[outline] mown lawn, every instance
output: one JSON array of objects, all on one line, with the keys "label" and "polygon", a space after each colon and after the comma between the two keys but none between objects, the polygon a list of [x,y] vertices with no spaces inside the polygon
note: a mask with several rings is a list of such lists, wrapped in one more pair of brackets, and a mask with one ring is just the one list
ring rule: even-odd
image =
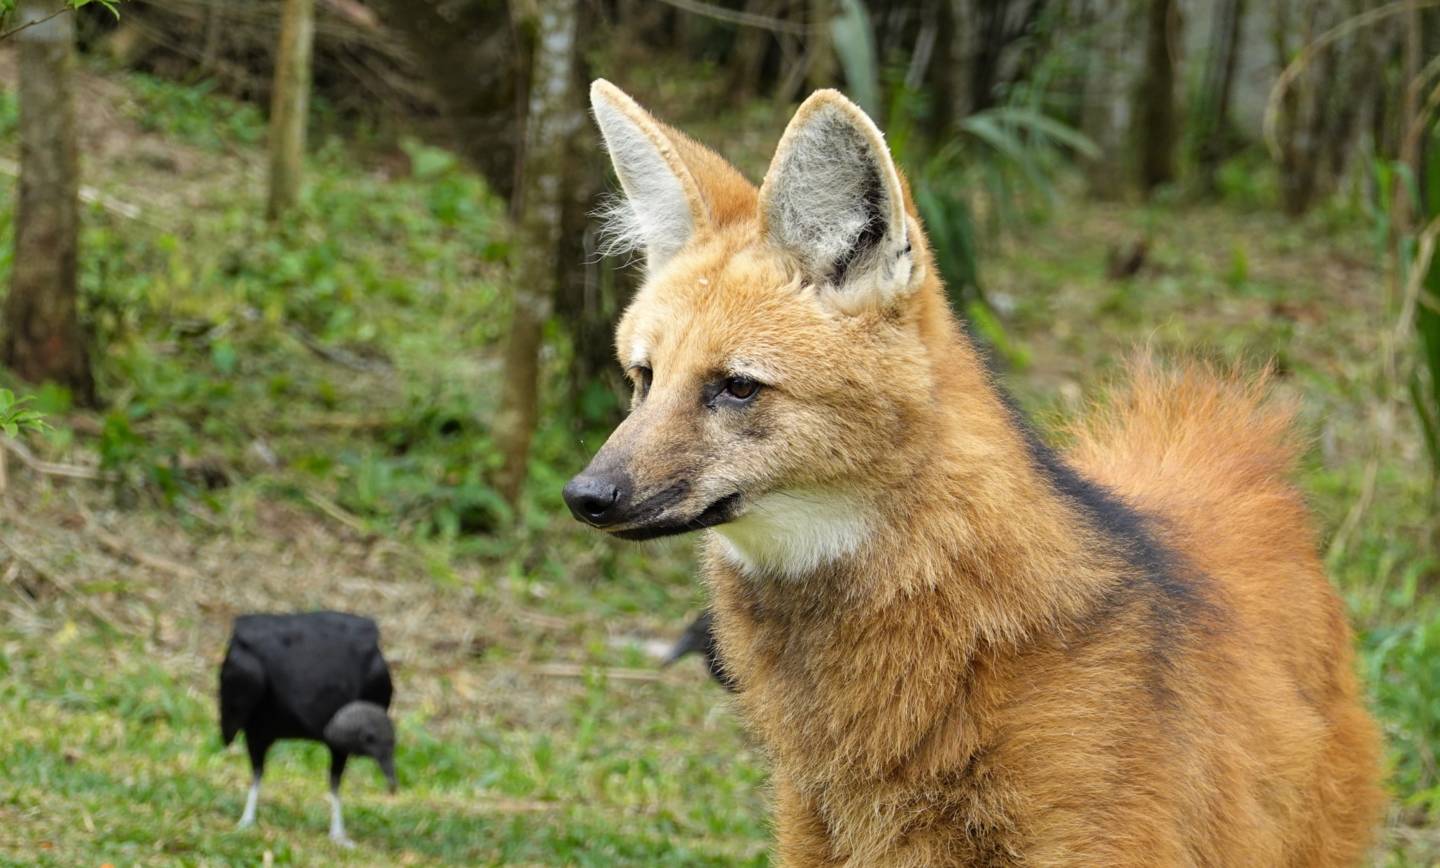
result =
[{"label": "mown lawn", "polygon": [[[91,143],[86,182],[143,210],[139,221],[92,209],[85,233],[86,312],[104,340],[100,375],[110,402],[104,413],[78,412],[54,389],[39,395],[57,430],[29,443],[43,458],[96,468],[89,482],[36,474],[12,458],[0,505],[0,861],[16,864],[765,864],[769,847],[765,762],[696,662],[659,672],[648,649],[675,636],[702,601],[686,543],[623,547],[577,530],[563,514],[557,489],[596,445],[614,398],[591,391],[581,411],[550,394],[525,510],[512,517],[484,483],[490,461],[485,424],[497,386],[493,349],[503,334],[505,233],[501,209],[450,156],[411,142],[399,170],[383,170],[336,139],[321,137],[302,214],[272,233],[260,223],[260,119],[212,97],[139,76],[87,75],[80,114]],[[1278,366],[1278,389],[1299,396],[1313,443],[1304,472],[1332,572],[1354,615],[1367,678],[1389,740],[1396,805],[1380,864],[1424,865],[1440,857],[1440,785],[1433,754],[1440,727],[1440,620],[1435,599],[1427,470],[1408,410],[1390,372],[1406,360],[1362,214],[1329,213],[1300,224],[1237,204],[1104,205],[1069,196],[1046,222],[989,251],[982,276],[1014,346],[1007,378],[1047,431],[1097,393],[1135,346]],[[353,764],[344,787],[353,852],[328,842],[324,748],[289,744],[272,754],[256,830],[235,831],[249,775],[242,748],[220,749],[212,689],[231,617],[242,611],[340,607],[376,616],[395,672],[401,791],[387,796],[372,764]],[[1110,252],[1147,238],[1145,264],[1127,280],[1107,275]],[[0,155],[14,153],[13,97],[0,92]],[[0,201],[0,250],[10,250],[11,200]],[[564,346],[545,359],[551,382],[567,366]]]},{"label": "mown lawn", "polygon": [[256,831],[236,831],[248,773],[242,750],[219,748],[208,667],[185,665],[186,673],[155,659],[147,643],[124,638],[104,643],[81,637],[73,624],[48,637],[7,632],[0,654],[6,745],[0,764],[0,847],[9,859],[21,864],[154,864],[161,861],[250,864],[267,857],[281,863],[428,864],[729,864],[764,862],[759,792],[764,780],[757,757],[741,742],[715,705],[719,698],[704,684],[623,689],[596,675],[547,711],[545,726],[524,727],[486,711],[498,703],[478,699],[474,713],[438,714],[414,706],[414,694],[400,696],[400,793],[386,796],[374,767],[354,765],[345,787],[349,832],[361,845],[350,852],[327,840],[326,753],[320,745],[286,744],[273,753]]}]

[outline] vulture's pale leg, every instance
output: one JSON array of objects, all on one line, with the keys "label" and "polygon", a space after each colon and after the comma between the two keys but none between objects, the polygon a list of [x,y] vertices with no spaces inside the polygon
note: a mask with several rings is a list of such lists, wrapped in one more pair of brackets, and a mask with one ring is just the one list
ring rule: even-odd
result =
[{"label": "vulture's pale leg", "polygon": [[255,826],[255,818],[260,788],[260,775],[256,774],[253,778],[248,793],[243,813],[238,825],[238,829],[247,829]]},{"label": "vulture's pale leg", "polygon": [[346,847],[353,847],[354,843],[347,837],[344,825],[339,791],[341,779],[348,758],[347,754],[339,752],[332,748],[331,755],[330,791],[328,796],[331,808],[330,838],[337,844]]},{"label": "vulture's pale leg", "polygon": [[341,803],[337,789],[332,789],[328,796],[331,808],[330,838],[337,844],[346,847],[355,847],[354,842],[350,840],[346,834],[343,820]]}]

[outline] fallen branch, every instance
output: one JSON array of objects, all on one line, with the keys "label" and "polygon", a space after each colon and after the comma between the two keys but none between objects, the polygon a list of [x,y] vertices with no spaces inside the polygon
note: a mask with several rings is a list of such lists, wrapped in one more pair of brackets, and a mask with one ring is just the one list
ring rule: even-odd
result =
[{"label": "fallen branch", "polygon": [[341,348],[327,346],[300,326],[292,326],[289,331],[303,346],[322,359],[352,370],[367,373],[388,372],[392,367],[386,362],[366,358]]},{"label": "fallen branch", "polygon": [[41,18],[36,19],[32,19],[18,26],[0,34],[0,41],[7,39],[26,29],[40,25],[68,12],[72,11],[71,7],[66,6]]},{"label": "fallen branch", "polygon": [[[131,220],[141,220],[143,213],[140,207],[116,198],[87,185],[82,185],[79,190],[79,199],[89,204],[95,204],[110,213]],[[0,174],[19,178],[20,168],[17,162],[0,157]]]},{"label": "fallen branch", "polygon": [[644,682],[671,682],[675,680],[661,673],[648,670],[628,668],[587,666],[578,664],[559,663],[523,664],[524,670],[546,677],[582,678],[592,674],[597,674],[612,680]]},{"label": "fallen branch", "polygon": [[333,414],[306,418],[287,419],[288,430],[303,431],[335,431],[367,433],[386,430],[395,426],[393,420],[385,416],[367,416],[355,414]]},{"label": "fallen branch", "polygon": [[79,591],[65,578],[40,563],[38,559],[30,555],[18,547],[11,541],[0,535],[0,545],[7,549],[15,561],[20,563],[32,572],[35,576],[53,587],[63,595],[77,603],[102,625],[117,632],[132,633],[132,631],[120,627],[101,611],[95,603]]},{"label": "fallen branch", "polygon": [[95,539],[101,549],[112,555],[159,572],[166,573],[176,578],[188,580],[197,580],[201,577],[197,572],[183,565],[159,556],[149,554],[132,549],[119,537],[87,523],[86,529]]},{"label": "fallen branch", "polygon": [[564,807],[560,803],[517,799],[494,796],[482,796],[475,798],[476,805],[489,812],[502,813],[531,813],[552,812]]},{"label": "fallen branch", "polygon": [[37,458],[22,442],[4,436],[0,441],[0,446],[18,458],[26,467],[34,472],[44,475],[87,480],[113,481],[118,477],[114,473],[87,466],[50,462]]},{"label": "fallen branch", "polygon": [[377,31],[381,29],[378,19],[373,11],[355,0],[324,0],[323,5],[328,7],[348,22],[369,31]]},{"label": "fallen branch", "polygon": [[576,623],[570,618],[551,615],[517,607],[511,610],[511,614],[517,621],[548,630],[568,630]]},{"label": "fallen branch", "polygon": [[804,25],[765,15],[727,8],[699,0],[662,0],[667,4],[684,11],[732,24],[803,36],[808,32]]},{"label": "fallen branch", "polygon": [[306,491],[305,497],[309,503],[330,517],[361,534],[367,536],[373,535],[373,531],[358,517],[347,511],[338,504],[321,494]]}]

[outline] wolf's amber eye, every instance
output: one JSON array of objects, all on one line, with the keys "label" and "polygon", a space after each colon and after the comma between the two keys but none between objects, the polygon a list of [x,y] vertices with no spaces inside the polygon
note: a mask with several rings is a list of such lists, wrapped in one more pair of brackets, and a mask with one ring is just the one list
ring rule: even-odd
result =
[{"label": "wolf's amber eye", "polygon": [[755,395],[759,388],[759,383],[746,377],[734,376],[728,378],[725,382],[725,391],[729,396],[738,400],[747,400]]}]

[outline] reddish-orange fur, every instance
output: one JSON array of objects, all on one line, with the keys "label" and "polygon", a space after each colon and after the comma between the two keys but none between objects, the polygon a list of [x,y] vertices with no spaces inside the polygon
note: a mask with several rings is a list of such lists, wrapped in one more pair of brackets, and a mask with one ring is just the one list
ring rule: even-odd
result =
[{"label": "reddish-orange fur", "polygon": [[[1126,396],[1082,431],[1070,457],[1075,466],[1163,522],[1162,540],[1189,560],[1210,610],[1160,636],[1144,594],[1096,619],[1118,580],[1099,549],[1030,479],[978,480],[958,466],[948,480],[967,490],[972,547],[946,539],[946,520],[926,521],[927,505],[944,502],[944,483],[893,502],[898,535],[881,562],[902,573],[908,550],[946,553],[954,578],[918,586],[836,572],[823,582],[758,589],[712,562],[723,653],[744,687],[739,700],[775,756],[781,856],[793,865],[1356,865],[1370,842],[1382,798],[1377,785],[1377,735],[1359,700],[1344,612],[1323,574],[1300,494],[1285,478],[1295,454],[1287,412],[1263,409],[1260,382],[1246,384],[1194,367],[1168,377],[1142,363]],[[1033,547],[1063,550],[1075,565],[1021,590],[987,584],[1046,571],[1022,544],[1004,545],[1019,530]],[[1156,641],[1175,645],[1163,697],[1153,687]],[[842,606],[829,599],[838,584],[851,587]],[[973,397],[974,381],[957,390]]]},{"label": "reddish-orange fur", "polygon": [[[785,865],[1343,866],[1361,862],[1381,810],[1377,734],[1360,701],[1344,609],[1324,576],[1307,510],[1289,477],[1298,447],[1287,409],[1265,401],[1265,384],[1191,365],[1167,373],[1145,360],[1132,366],[1129,384],[1077,431],[1066,459],[1080,480],[1051,465],[1010,408],[948,308],[913,207],[907,207],[919,277],[914,289],[870,308],[837,313],[804,286],[785,257],[765,243],[753,187],[696,144],[676,139],[678,153],[716,217],[640,294],[620,327],[621,362],[654,366],[654,386],[598,456],[649,490],[685,475],[698,493],[740,480],[746,493],[825,486],[869,517],[872,530],[855,551],[800,576],[769,577],[746,571],[725,553],[724,527],[705,536],[705,566],[722,654],[739,683],[738,706],[773,758],[779,856]],[[692,394],[710,370],[736,354],[764,360],[777,382],[746,416],[747,433],[720,415],[700,413]]]}]

